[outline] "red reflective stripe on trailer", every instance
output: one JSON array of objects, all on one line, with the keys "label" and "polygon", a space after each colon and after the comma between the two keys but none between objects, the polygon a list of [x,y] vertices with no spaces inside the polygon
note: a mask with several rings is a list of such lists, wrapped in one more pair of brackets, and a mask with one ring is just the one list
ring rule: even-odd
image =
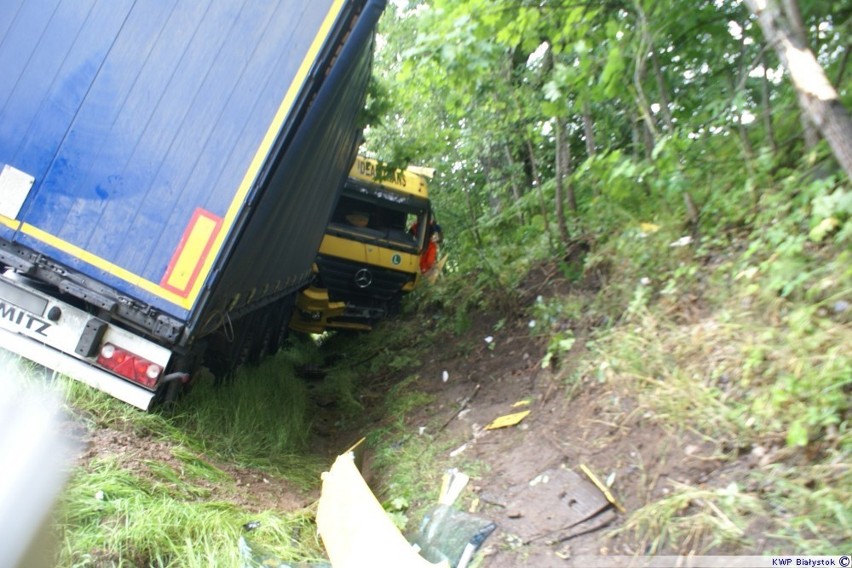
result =
[{"label": "red reflective stripe on trailer", "polygon": [[176,293],[181,296],[187,297],[192,289],[222,227],[223,219],[204,209],[197,208],[188,224],[162,279],[160,285],[164,288]]}]

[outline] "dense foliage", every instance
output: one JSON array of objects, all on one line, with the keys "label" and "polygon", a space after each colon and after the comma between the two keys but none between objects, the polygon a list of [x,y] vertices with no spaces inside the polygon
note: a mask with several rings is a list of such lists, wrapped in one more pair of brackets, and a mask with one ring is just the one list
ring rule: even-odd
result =
[{"label": "dense foliage", "polygon": [[[434,201],[451,238],[447,246],[456,261],[482,267],[482,257],[496,241],[526,245],[544,235],[553,255],[582,238],[602,238],[628,223],[676,217],[697,235],[714,235],[736,226],[750,226],[779,200],[797,199],[794,215],[813,243],[828,240],[847,245],[850,238],[848,181],[834,162],[825,143],[804,136],[796,92],[753,17],[742,2],[625,1],[603,2],[434,1],[391,4],[384,21],[379,83],[386,113],[368,132],[368,148],[386,160],[429,164],[439,171]],[[803,35],[848,106],[851,96],[847,69],[852,3],[845,1],[802,1]]]},{"label": "dense foliage", "polygon": [[[848,67],[852,14],[850,0],[721,1],[641,0],[606,1],[415,0],[391,4],[383,25],[374,120],[367,134],[367,148],[396,165],[421,164],[437,168],[431,194],[446,237],[442,249],[449,259],[443,280],[427,294],[424,302],[453,314],[454,329],[462,331],[482,306],[521,314],[518,287],[531,265],[556,265],[578,293],[537,300],[529,315],[549,325],[547,367],[572,345],[578,329],[590,337],[588,358],[567,379],[572,393],[583,381],[598,380],[637,398],[666,429],[696,431],[733,463],[743,454],[774,456],[756,478],[761,491],[737,493],[741,508],[729,507],[720,488],[714,507],[746,525],[761,514],[776,519],[768,530],[798,551],[833,552],[850,530],[850,393],[852,389],[852,212],[852,123],[849,119],[852,91]],[[624,526],[656,551],[700,533],[716,544],[731,540],[749,547],[746,531],[727,532],[683,515],[685,504],[714,495],[712,490],[681,487],[669,498],[640,508]]]}]

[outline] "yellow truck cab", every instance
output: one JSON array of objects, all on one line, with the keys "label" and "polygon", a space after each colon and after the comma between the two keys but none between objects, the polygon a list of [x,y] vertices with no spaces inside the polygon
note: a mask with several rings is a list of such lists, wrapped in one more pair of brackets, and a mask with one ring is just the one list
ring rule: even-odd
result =
[{"label": "yellow truck cab", "polygon": [[419,258],[424,246],[425,230],[429,222],[430,208],[426,178],[410,170],[404,171],[382,172],[377,161],[359,156],[354,163],[326,230],[313,267],[314,279],[311,285],[301,291],[297,298],[290,325],[291,329],[305,333],[320,333],[329,329],[369,330],[375,322],[397,312],[402,296],[415,288],[420,273]]}]

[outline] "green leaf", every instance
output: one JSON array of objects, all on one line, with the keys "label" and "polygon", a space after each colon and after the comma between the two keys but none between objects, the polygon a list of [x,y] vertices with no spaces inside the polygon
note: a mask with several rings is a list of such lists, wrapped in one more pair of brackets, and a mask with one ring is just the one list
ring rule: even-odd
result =
[{"label": "green leaf", "polygon": [[620,48],[617,45],[609,50],[606,64],[600,76],[599,84],[604,87],[605,91],[608,96],[618,96],[618,92],[619,82],[615,80],[625,69],[625,65]]},{"label": "green leaf", "polygon": [[801,420],[796,420],[789,427],[786,440],[787,445],[792,447],[797,446],[802,447],[807,445],[808,441],[808,432]]},{"label": "green leaf", "polygon": [[834,217],[830,217],[823,220],[809,232],[810,239],[815,242],[821,242],[828,235],[840,226],[840,222]]}]

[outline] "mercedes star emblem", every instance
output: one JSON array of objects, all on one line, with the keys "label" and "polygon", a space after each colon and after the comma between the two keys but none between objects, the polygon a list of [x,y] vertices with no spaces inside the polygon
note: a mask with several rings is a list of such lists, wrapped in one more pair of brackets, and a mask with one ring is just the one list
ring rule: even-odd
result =
[{"label": "mercedes star emblem", "polygon": [[355,273],[354,280],[356,286],[363,289],[369,287],[372,283],[372,275],[368,269],[362,268]]}]

